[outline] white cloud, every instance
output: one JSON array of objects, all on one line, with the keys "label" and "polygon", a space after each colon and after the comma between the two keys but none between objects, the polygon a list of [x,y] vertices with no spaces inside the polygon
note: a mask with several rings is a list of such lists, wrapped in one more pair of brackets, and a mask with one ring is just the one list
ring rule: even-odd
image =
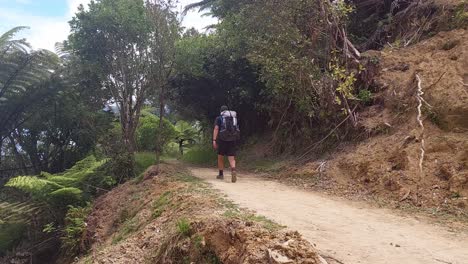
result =
[{"label": "white cloud", "polygon": [[[25,13],[19,13],[19,11],[8,9],[0,8],[0,15],[1,19],[4,24],[0,29],[2,32],[16,26],[26,26],[30,28],[22,33],[20,37],[25,37],[28,41],[35,49],[40,48],[45,49],[54,50],[55,43],[65,40],[69,34],[69,26],[68,21],[70,21],[80,4],[87,5],[91,0],[67,0],[68,6],[67,13],[60,17],[56,17],[36,16]],[[15,0],[18,2],[22,2],[26,3],[30,0]]]},{"label": "white cloud", "polygon": [[[199,30],[199,31],[203,31],[206,27],[217,23],[218,20],[216,18],[209,16],[204,16],[205,12],[198,12],[198,10],[193,10],[189,12],[188,12],[186,16],[182,18],[182,25],[187,28],[189,28],[193,27]],[[179,5],[179,11],[181,12],[184,8],[186,6],[189,4],[196,3],[194,2],[198,2],[201,0],[180,0]]]},{"label": "white cloud", "polygon": [[[25,37],[28,41],[35,49],[40,48],[54,50],[55,43],[60,42],[66,39],[70,32],[68,21],[70,21],[76,12],[79,5],[82,4],[86,7],[91,0],[67,0],[68,8],[67,13],[60,17],[54,17],[36,16],[25,13],[21,13],[17,10],[8,9],[0,7],[0,16],[2,23],[0,26],[0,32],[3,32],[15,26],[27,26],[31,28],[23,32],[21,37]],[[210,17],[203,17],[202,14],[195,11],[190,11],[183,19],[182,25],[187,28],[194,27],[202,32],[204,28],[217,22],[216,18]],[[183,7],[199,0],[180,0],[178,11],[182,11]],[[32,0],[14,0],[26,4]]]},{"label": "white cloud", "polygon": [[91,1],[92,0],[67,0],[68,6],[69,7],[68,10],[67,17],[69,17],[71,19],[77,11],[77,9],[81,3],[85,8],[86,8]]}]

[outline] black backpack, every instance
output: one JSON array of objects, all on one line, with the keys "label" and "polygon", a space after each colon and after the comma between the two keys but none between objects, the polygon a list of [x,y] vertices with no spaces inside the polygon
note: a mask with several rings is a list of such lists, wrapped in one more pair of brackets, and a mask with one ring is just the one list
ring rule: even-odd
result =
[{"label": "black backpack", "polygon": [[230,115],[223,115],[223,113],[220,117],[222,122],[220,127],[219,136],[220,140],[225,141],[236,141],[240,139],[240,131],[236,117],[232,115],[231,111],[228,111]]}]

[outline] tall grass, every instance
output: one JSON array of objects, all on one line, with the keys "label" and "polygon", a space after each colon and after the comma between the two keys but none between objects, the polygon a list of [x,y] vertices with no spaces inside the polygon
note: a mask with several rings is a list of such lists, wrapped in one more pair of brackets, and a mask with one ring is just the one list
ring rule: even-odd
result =
[{"label": "tall grass", "polygon": [[155,164],[155,153],[149,152],[139,152],[135,154],[135,169],[136,175],[139,175],[143,173],[149,167]]},{"label": "tall grass", "polygon": [[196,145],[198,146],[194,146],[190,149],[182,156],[182,160],[188,163],[194,164],[197,165],[215,165],[217,160],[217,155],[215,151],[211,148],[205,145]]}]

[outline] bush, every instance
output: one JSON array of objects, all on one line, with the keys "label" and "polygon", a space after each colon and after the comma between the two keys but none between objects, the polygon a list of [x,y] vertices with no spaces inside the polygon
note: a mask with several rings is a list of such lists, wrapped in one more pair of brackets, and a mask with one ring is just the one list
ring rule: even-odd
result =
[{"label": "bush", "polygon": [[108,165],[109,173],[112,174],[118,183],[122,183],[126,179],[132,178],[136,176],[135,165],[135,157],[133,153],[129,153],[123,150],[113,154]]},{"label": "bush", "polygon": [[139,125],[136,131],[136,139],[138,150],[143,151],[156,151],[158,136],[161,136],[161,140],[163,143],[163,148],[176,136],[176,132],[174,127],[171,122],[166,119],[163,119],[163,127],[162,131],[159,131],[159,117],[158,117],[147,110],[143,110]]}]

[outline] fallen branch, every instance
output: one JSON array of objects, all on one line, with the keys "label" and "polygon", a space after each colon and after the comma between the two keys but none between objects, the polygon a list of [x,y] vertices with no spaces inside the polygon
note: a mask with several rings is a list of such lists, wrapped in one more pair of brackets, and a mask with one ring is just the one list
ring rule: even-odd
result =
[{"label": "fallen branch", "polygon": [[300,160],[310,153],[314,148],[323,142],[329,137],[342,125],[353,115],[353,113],[357,107],[357,105],[351,112],[351,113],[347,115],[347,117],[343,120],[333,129],[323,138],[319,141],[308,147],[305,153],[300,156],[297,160],[299,161]]},{"label": "fallen branch", "polygon": [[437,81],[426,88],[427,89],[428,89],[436,85],[440,82],[443,77],[447,72],[444,72],[438,79]]}]

